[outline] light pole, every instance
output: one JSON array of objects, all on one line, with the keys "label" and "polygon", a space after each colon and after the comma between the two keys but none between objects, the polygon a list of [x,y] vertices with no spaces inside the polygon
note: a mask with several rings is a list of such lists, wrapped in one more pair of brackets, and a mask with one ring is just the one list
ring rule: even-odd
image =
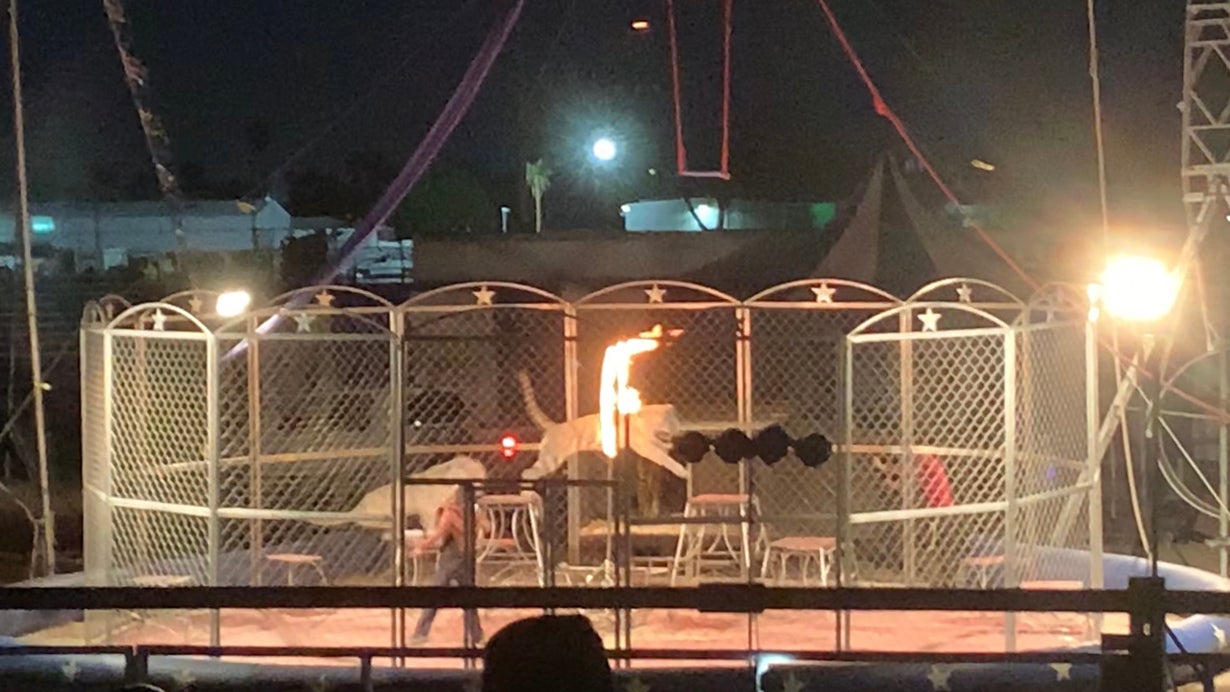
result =
[{"label": "light pole", "polygon": [[1121,255],[1110,258],[1098,284],[1091,285],[1090,294],[1110,316],[1122,322],[1130,324],[1139,338],[1146,377],[1145,394],[1147,406],[1145,414],[1143,446],[1141,457],[1141,495],[1149,510],[1147,551],[1150,557],[1152,577],[1158,576],[1158,530],[1160,477],[1159,466],[1161,440],[1159,430],[1161,388],[1166,340],[1171,336],[1162,322],[1172,311],[1180,286],[1180,276],[1159,260],[1139,255]]}]

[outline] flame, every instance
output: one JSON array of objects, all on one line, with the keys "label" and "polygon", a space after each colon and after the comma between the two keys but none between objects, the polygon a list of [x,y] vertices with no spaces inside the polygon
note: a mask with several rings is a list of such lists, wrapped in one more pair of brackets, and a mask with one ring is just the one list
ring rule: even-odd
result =
[{"label": "flame", "polygon": [[642,406],[639,392],[628,384],[633,357],[659,349],[662,335],[678,336],[682,330],[664,331],[660,324],[649,331],[641,333],[638,337],[617,342],[606,349],[601,373],[599,410],[601,449],[607,457],[613,459],[618,452],[618,438],[621,416],[638,412]]}]

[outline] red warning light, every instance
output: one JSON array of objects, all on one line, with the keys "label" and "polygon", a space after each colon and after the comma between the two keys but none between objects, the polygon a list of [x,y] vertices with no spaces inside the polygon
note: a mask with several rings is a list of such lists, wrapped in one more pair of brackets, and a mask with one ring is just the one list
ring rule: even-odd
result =
[{"label": "red warning light", "polygon": [[516,455],[519,442],[515,436],[509,435],[505,435],[500,439],[501,453],[505,459],[510,459]]}]

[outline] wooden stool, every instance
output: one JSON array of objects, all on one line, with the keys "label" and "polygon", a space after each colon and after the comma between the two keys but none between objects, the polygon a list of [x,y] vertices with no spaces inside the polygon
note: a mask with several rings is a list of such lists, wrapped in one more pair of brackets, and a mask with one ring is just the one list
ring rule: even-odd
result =
[{"label": "wooden stool", "polygon": [[[707,561],[734,564],[739,567],[741,578],[746,579],[750,571],[751,550],[749,509],[758,509],[757,499],[746,494],[702,494],[690,498],[685,506],[684,517],[686,521],[680,525],[680,531],[673,563],[671,567],[670,585],[674,586],[678,573],[682,570],[699,577],[702,564]],[[730,529],[731,525],[739,525],[741,542],[738,548],[733,545]],[[716,526],[718,533],[706,547],[706,531],[709,526]]]},{"label": "wooden stool", "polygon": [[789,559],[793,557],[799,558],[801,579],[804,586],[809,585],[808,576],[808,566],[814,559],[819,573],[821,586],[827,586],[831,565],[831,559],[836,547],[836,539],[832,537],[791,536],[770,541],[764,557],[761,574],[764,579],[768,580],[772,556],[776,553],[780,559],[779,582],[785,578]]},{"label": "wooden stool", "polygon": [[[539,531],[542,509],[542,499],[534,492],[523,492],[519,494],[502,494],[484,495],[477,500],[477,509],[485,514],[491,529],[489,537],[479,540],[477,544],[476,567],[487,561],[504,563],[506,568],[521,564],[534,564],[538,585],[545,586],[545,567]],[[492,577],[493,581],[505,572],[501,570]]]},{"label": "wooden stool", "polygon": [[278,553],[265,556],[267,560],[272,563],[286,565],[288,586],[294,586],[294,575],[296,567],[309,567],[313,569],[319,574],[322,585],[327,585],[328,581],[321,565],[323,559],[321,555],[290,553]]},{"label": "wooden stool", "polygon": [[968,572],[972,572],[975,577],[980,589],[988,589],[990,584],[990,576],[992,571],[997,568],[1002,568],[1005,562],[1005,557],[1002,555],[986,555],[967,558],[964,562],[964,566]]}]

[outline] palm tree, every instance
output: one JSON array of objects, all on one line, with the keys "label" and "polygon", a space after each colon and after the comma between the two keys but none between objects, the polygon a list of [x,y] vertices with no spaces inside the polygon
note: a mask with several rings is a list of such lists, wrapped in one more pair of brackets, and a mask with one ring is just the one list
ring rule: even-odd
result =
[{"label": "palm tree", "polygon": [[527,162],[525,175],[526,183],[534,200],[535,210],[535,225],[536,233],[542,233],[542,200],[545,193],[550,187],[553,172],[547,164],[541,158],[534,162]]}]

